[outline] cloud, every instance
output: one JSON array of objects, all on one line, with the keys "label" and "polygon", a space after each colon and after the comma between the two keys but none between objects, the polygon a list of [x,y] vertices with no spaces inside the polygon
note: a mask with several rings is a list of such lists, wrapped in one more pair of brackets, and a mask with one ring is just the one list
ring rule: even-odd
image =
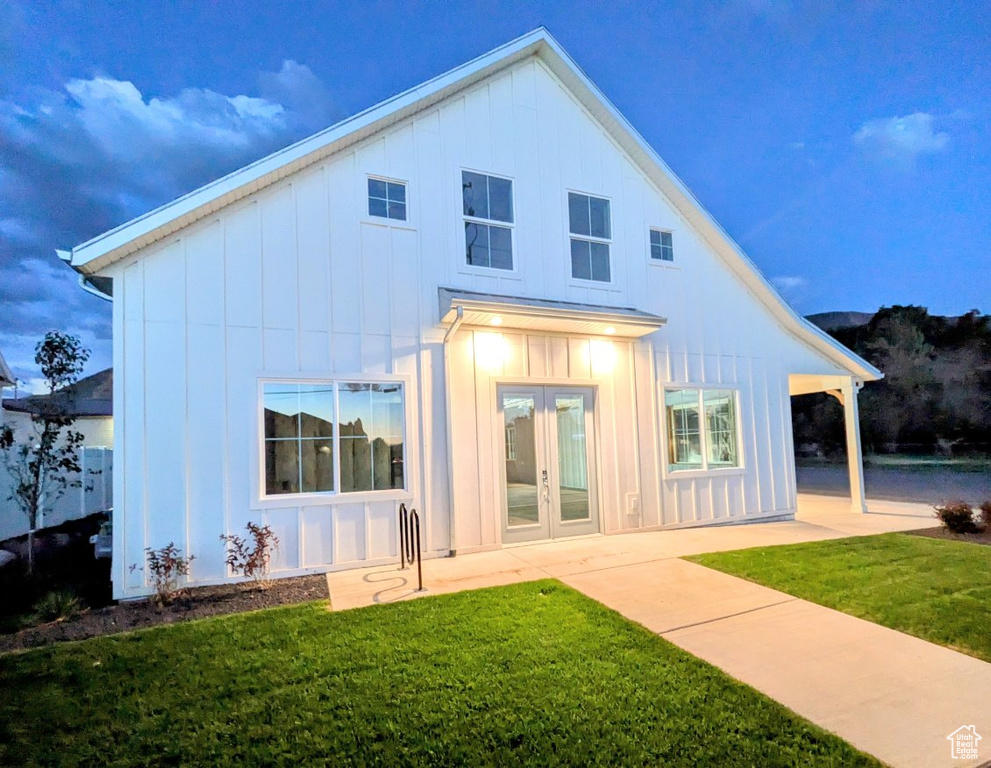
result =
[{"label": "cloud", "polygon": [[789,303],[796,304],[800,303],[804,296],[809,284],[808,280],[802,276],[782,275],[770,277],[770,282]]},{"label": "cloud", "polygon": [[853,141],[862,148],[867,155],[886,159],[911,162],[920,156],[940,153],[950,148],[951,138],[948,133],[935,130],[934,123],[936,119],[932,114],[918,112],[909,115],[875,119],[868,121],[857,130],[853,137]]},{"label": "cloud", "polygon": [[337,121],[341,114],[328,90],[307,66],[287,59],[278,71],[259,73],[257,94],[229,96],[206,88],[187,88],[171,95],[145,96],[133,82],[104,76],[70,79],[61,90],[37,90],[19,103],[0,100],[0,297],[4,310],[0,322],[0,348],[17,376],[27,379],[35,375],[32,349],[46,331],[56,328],[79,333],[94,350],[90,371],[110,364],[110,305],[80,290],[73,272],[56,260],[53,250],[73,246]]}]

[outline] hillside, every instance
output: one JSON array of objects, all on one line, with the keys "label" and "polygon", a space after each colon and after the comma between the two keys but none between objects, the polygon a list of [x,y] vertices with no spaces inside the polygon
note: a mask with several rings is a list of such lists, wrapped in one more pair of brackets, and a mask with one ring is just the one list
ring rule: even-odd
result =
[{"label": "hillside", "polygon": [[[964,451],[991,452],[991,317],[975,310],[959,317],[931,316],[923,306],[885,306],[873,315],[856,312],[830,312],[809,316],[810,320],[885,373],[884,380],[866,385],[859,398],[864,449],[873,452],[909,452],[949,454]],[[812,395],[793,399],[793,415],[796,445],[815,444],[827,451],[841,450],[844,444],[841,408],[833,399],[825,395]]]},{"label": "hillside", "polygon": [[874,315],[870,313],[851,311],[834,311],[814,314],[807,316],[807,319],[823,330],[829,332],[840,329],[862,326],[868,324]]}]

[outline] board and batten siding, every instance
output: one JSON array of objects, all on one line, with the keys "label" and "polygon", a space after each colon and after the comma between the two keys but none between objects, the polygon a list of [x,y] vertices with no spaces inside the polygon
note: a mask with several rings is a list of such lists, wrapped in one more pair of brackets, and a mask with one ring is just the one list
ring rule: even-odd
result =
[{"label": "board and batten siding", "polygon": [[[607,532],[793,512],[795,504],[787,373],[839,373],[838,369],[783,328],[547,68],[536,58],[523,61],[425,111],[213,214],[106,270],[114,279],[115,406],[122,416],[116,438],[115,590],[120,597],[145,593],[144,549],[174,542],[194,559],[190,580],[205,584],[227,578],[221,534],[242,533],[248,520],[269,523],[281,542],[273,568],[283,574],[394,561],[398,497],[327,497],[326,503],[259,502],[259,377],[377,374],[401,377],[406,384],[408,503],[423,513],[425,549],[440,554],[452,548],[443,338],[438,312],[437,286],[639,309],[669,318],[667,327],[641,341],[612,340],[616,365],[609,375],[588,369],[580,351],[594,340],[505,332],[512,355],[500,372],[476,370],[471,352],[477,333],[465,328],[452,341],[456,490],[455,549],[495,546],[499,537],[493,382],[500,377],[565,379],[598,386],[597,422],[602,521]],[[664,384],[722,384],[739,391],[743,469],[705,475],[668,473],[661,397]],[[462,169],[512,178],[514,272],[465,266],[461,192]],[[570,278],[567,191],[609,198],[612,212],[612,282],[598,285]],[[368,216],[366,179],[369,175],[407,183],[408,221],[398,222]],[[649,227],[672,231],[676,261],[662,264],[649,259]]]}]

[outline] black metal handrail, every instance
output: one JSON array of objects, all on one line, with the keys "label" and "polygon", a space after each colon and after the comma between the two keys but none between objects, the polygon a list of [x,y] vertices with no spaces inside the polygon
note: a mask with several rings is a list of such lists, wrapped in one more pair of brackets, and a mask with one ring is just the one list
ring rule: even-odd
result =
[{"label": "black metal handrail", "polygon": [[423,585],[419,515],[415,509],[408,511],[405,503],[401,503],[399,508],[400,552],[401,571],[412,565],[415,561],[417,568],[418,587],[416,591],[424,591]]}]

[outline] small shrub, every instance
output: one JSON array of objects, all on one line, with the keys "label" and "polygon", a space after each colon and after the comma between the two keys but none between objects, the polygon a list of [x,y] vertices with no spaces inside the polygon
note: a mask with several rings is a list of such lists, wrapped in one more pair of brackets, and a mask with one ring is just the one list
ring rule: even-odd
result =
[{"label": "small shrub", "polygon": [[991,500],[985,500],[980,506],[981,528],[986,532],[991,533]]},{"label": "small shrub", "polygon": [[235,575],[241,575],[253,579],[255,583],[264,588],[271,584],[268,578],[272,552],[278,548],[279,540],[268,525],[261,526],[250,521],[246,526],[248,537],[243,538],[235,534],[221,535],[221,539],[227,546],[227,564]]},{"label": "small shrub", "polygon": [[165,605],[170,603],[180,594],[179,579],[188,575],[190,565],[196,556],[184,558],[173,541],[166,546],[156,550],[150,548],[146,549],[148,570],[156,593],[155,598],[159,605]]},{"label": "small shrub", "polygon": [[934,507],[935,513],[945,528],[952,532],[960,534],[973,532],[977,530],[973,517],[973,511],[970,505],[962,501],[953,501]]},{"label": "small shrub", "polygon": [[83,604],[76,595],[68,591],[53,591],[48,593],[35,604],[33,613],[30,617],[30,624],[37,624],[67,621],[79,615],[83,609]]}]

